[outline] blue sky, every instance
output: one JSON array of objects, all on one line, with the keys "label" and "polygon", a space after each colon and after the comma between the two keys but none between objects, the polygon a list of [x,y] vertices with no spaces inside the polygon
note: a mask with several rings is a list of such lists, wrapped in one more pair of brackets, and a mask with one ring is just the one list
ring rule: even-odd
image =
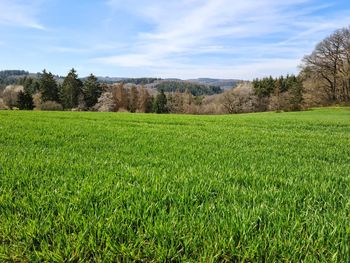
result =
[{"label": "blue sky", "polygon": [[91,73],[101,76],[146,77],[175,77],[184,79],[202,77],[250,79],[267,75],[277,76],[281,74],[296,73],[302,57],[311,52],[317,43],[336,29],[350,25],[350,1],[298,0],[247,0],[241,1],[225,0],[64,0],[0,0],[0,69],[24,69],[34,73],[46,69],[56,74],[65,75],[72,67],[76,68],[81,77]]}]

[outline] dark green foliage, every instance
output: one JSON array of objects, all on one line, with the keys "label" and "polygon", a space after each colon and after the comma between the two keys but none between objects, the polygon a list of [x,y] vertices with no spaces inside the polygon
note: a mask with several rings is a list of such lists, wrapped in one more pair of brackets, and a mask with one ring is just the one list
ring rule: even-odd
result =
[{"label": "dark green foliage", "polygon": [[276,93],[283,93],[291,90],[296,88],[300,91],[302,91],[302,82],[299,78],[294,75],[287,75],[286,77],[280,76],[282,77],[276,78],[268,77],[260,79],[255,79],[253,82],[253,87],[256,95],[261,98],[264,97],[269,97],[271,94]]},{"label": "dark green foliage", "polygon": [[[268,106],[268,101],[271,96],[275,96],[277,98],[278,104],[280,104],[280,98],[284,97],[288,97],[288,102],[282,107],[286,110],[292,110],[292,111],[301,109],[302,98],[303,86],[302,80],[294,75],[288,75],[285,77],[282,76],[278,78],[274,78],[270,77],[259,79],[255,79],[253,82],[253,87],[255,94],[258,98],[258,111],[266,111]],[[277,110],[279,110],[282,106],[279,105]]]},{"label": "dark green foliage", "polygon": [[31,77],[27,77],[22,78],[19,83],[21,85],[23,85],[24,89],[31,94],[35,94],[36,92],[40,91],[40,82],[38,80]]},{"label": "dark green foliage", "polygon": [[289,101],[291,106],[291,110],[300,110],[300,106],[303,100],[303,95],[302,97],[303,91],[303,85],[301,80],[297,78],[295,80],[291,85],[289,89],[290,96],[290,100]]},{"label": "dark green foliage", "polygon": [[28,90],[23,91],[25,92],[21,91],[18,94],[18,108],[21,110],[32,110],[34,109],[34,105],[33,98],[31,94]]},{"label": "dark green foliage", "polygon": [[167,98],[163,90],[160,91],[160,92],[155,98],[153,102],[153,112],[158,113],[168,113],[167,102]]},{"label": "dark green foliage", "polygon": [[219,94],[223,92],[223,91],[220,87],[203,85],[184,81],[164,81],[156,85],[157,90],[159,91],[163,90],[165,92],[175,92],[177,91],[181,93],[188,91],[194,96],[209,95]]},{"label": "dark green foliage", "polygon": [[84,81],[84,84],[82,88],[82,91],[84,98],[85,103],[88,108],[90,108],[94,106],[97,102],[102,93],[102,85],[99,83],[97,78],[92,74]]},{"label": "dark green foliage", "polygon": [[154,98],[153,96],[149,96],[145,102],[145,113],[151,113],[153,110]]},{"label": "dark green foliage", "polygon": [[270,96],[273,91],[274,91],[275,83],[276,79],[275,81],[271,76],[258,80],[260,79],[255,79],[253,82],[253,87],[255,91],[255,96],[256,94],[259,98],[266,97]]},{"label": "dark green foliage", "polygon": [[205,97],[203,96],[195,96],[194,99],[194,101],[193,101],[195,105],[201,105]]},{"label": "dark green foliage", "polygon": [[82,95],[82,90],[83,84],[76,73],[75,69],[71,69],[71,70],[65,78],[62,85],[60,89],[60,97],[62,106],[66,109],[71,109],[77,107],[79,103],[79,96]]},{"label": "dark green foliage", "polygon": [[41,98],[43,102],[50,101],[59,101],[59,93],[58,86],[54,77],[52,73],[50,71],[49,73],[45,70],[44,69],[40,77],[39,84],[40,82],[39,89],[41,93]]},{"label": "dark green foliage", "polygon": [[124,84],[131,83],[137,85],[142,85],[151,84],[155,82],[156,81],[161,80],[158,78],[130,78],[120,81]]}]

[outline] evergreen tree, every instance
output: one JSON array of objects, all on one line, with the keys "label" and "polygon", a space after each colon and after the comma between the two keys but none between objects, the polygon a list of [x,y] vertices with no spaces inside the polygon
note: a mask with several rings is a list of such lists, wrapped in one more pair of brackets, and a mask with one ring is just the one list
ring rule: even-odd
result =
[{"label": "evergreen tree", "polygon": [[34,94],[40,90],[40,84],[38,80],[26,76],[20,80],[20,85],[23,85],[24,89],[29,92],[29,93],[33,95]]},{"label": "evergreen tree", "polygon": [[102,93],[102,85],[99,83],[97,78],[92,74],[91,74],[84,83],[82,90],[84,98],[85,103],[88,108],[90,108],[94,106],[97,102]]},{"label": "evergreen tree", "polygon": [[165,94],[163,90],[161,90],[159,94],[156,97],[153,104],[153,112],[158,113],[166,113],[168,112],[167,105],[167,99]]},{"label": "evergreen tree", "polygon": [[282,91],[283,85],[283,77],[280,78],[275,80],[275,87],[274,91],[275,101],[275,107],[277,111],[278,109],[278,112],[281,108],[280,96]]},{"label": "evergreen tree", "polygon": [[20,91],[18,94],[18,106],[20,110],[33,110],[34,108],[34,104],[32,95],[27,91]]},{"label": "evergreen tree", "polygon": [[46,70],[43,70],[43,72],[39,81],[39,89],[41,93],[41,98],[43,102],[48,101],[59,101],[59,93],[57,84],[51,72],[47,73]]},{"label": "evergreen tree", "polygon": [[76,73],[75,69],[71,69],[71,70],[65,78],[62,85],[60,95],[62,104],[65,109],[69,109],[77,107],[79,103],[79,97],[82,93],[82,91],[83,83],[78,79],[78,75]]},{"label": "evergreen tree", "polygon": [[294,79],[293,77],[293,83],[292,83],[289,91],[290,95],[290,99],[289,101],[291,108],[291,110],[300,110],[303,99],[302,92],[303,94],[303,85],[302,81],[295,77]]}]

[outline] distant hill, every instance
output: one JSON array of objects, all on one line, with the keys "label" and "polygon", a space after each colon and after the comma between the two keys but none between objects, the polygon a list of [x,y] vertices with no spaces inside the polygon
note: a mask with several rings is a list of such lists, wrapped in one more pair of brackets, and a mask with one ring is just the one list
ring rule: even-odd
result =
[{"label": "distant hill", "polygon": [[220,87],[216,86],[209,85],[186,81],[179,80],[175,81],[164,80],[155,85],[155,87],[158,91],[162,90],[165,92],[174,92],[179,91],[177,92],[183,93],[187,91],[191,93],[192,95],[197,96],[210,95],[219,94],[223,92],[223,91]]},{"label": "distant hill", "polygon": [[[126,79],[127,78],[116,77],[112,77],[104,76],[106,77],[99,76],[97,77],[98,81],[105,83],[110,84],[118,82],[120,82]],[[81,79],[83,79],[83,80],[87,78],[88,77],[85,77]]]},{"label": "distant hill", "polygon": [[20,76],[25,76],[29,75],[29,72],[22,70],[2,70],[4,71],[0,71],[0,78],[4,78]]},{"label": "distant hill", "polygon": [[157,85],[162,82],[168,82],[166,83],[175,82],[185,82],[198,84],[203,85],[216,87],[220,87],[222,89],[230,89],[233,87],[237,86],[242,80],[232,79],[220,79],[204,78],[192,79],[184,80],[176,78],[168,78],[164,79],[158,78],[134,78],[112,77],[98,77],[99,81],[106,83],[115,83],[117,82],[130,83],[138,85],[148,85],[149,87],[153,87]]},{"label": "distant hill", "polygon": [[[23,70],[4,70],[0,71],[0,90],[4,89],[7,85],[18,84],[19,84],[20,80],[24,78],[25,77],[30,77],[36,79],[40,78],[41,74],[42,73],[31,73],[27,71]],[[60,76],[56,75],[53,77],[55,78],[57,82],[62,83],[64,78]]]},{"label": "distant hill", "polygon": [[6,87],[7,85],[16,84],[20,78],[27,76],[31,73],[28,72],[23,70],[2,70],[4,71],[0,71],[0,89],[2,89]]},{"label": "distant hill", "polygon": [[[108,84],[118,83],[122,82],[126,84],[144,85],[149,89],[153,89],[158,90],[162,89],[168,92],[172,92],[177,90],[181,92],[188,90],[194,95],[211,95],[221,93],[223,90],[238,86],[236,85],[242,81],[234,79],[221,79],[203,78],[184,80],[173,78],[162,79],[160,78],[130,78],[118,77],[101,76],[97,77],[100,82]],[[13,84],[17,84],[21,78],[26,77],[39,78],[41,74],[39,73],[33,73],[23,70],[4,70],[0,72],[0,89],[2,89],[8,85]],[[56,75],[55,78],[60,83],[63,81],[64,77]],[[88,77],[83,77],[82,80],[84,80]]]},{"label": "distant hill", "polygon": [[220,89],[230,89],[233,87],[237,86],[242,80],[232,79],[221,79],[203,78],[199,78],[197,79],[190,79],[186,81],[202,84],[204,85],[215,86],[222,88]]}]

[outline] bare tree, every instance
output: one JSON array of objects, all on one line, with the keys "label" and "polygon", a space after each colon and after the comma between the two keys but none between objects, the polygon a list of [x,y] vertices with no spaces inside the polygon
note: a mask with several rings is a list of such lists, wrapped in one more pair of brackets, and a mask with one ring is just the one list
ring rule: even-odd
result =
[{"label": "bare tree", "polygon": [[338,30],[318,44],[313,52],[309,55],[304,57],[302,68],[304,73],[315,80],[320,81],[323,88],[327,94],[330,101],[346,101],[350,99],[350,67],[349,69],[350,61],[350,28],[342,28],[344,29]]},{"label": "bare tree", "polygon": [[127,107],[129,111],[135,113],[138,109],[139,93],[137,88],[136,86],[132,86],[129,92],[129,96],[128,107]]},{"label": "bare tree", "polygon": [[119,85],[113,86],[112,91],[113,98],[115,102],[115,111],[123,110],[127,110],[128,108],[128,100],[129,100],[128,96],[128,92],[124,86],[124,84],[122,83],[117,84]]},{"label": "bare tree", "polygon": [[116,107],[114,98],[112,92],[107,91],[107,92],[102,93],[102,94],[98,100],[97,104],[92,108],[95,110],[101,112],[109,112],[114,111]]},{"label": "bare tree", "polygon": [[152,108],[152,98],[147,90],[147,89],[142,86],[139,91],[138,103],[138,107],[137,107],[139,112],[142,112],[147,113],[151,112]]},{"label": "bare tree", "polygon": [[344,28],[340,30],[340,34],[343,36],[341,46],[341,63],[339,69],[339,76],[341,79],[341,86],[342,100],[346,101],[350,101],[350,27],[346,28]]},{"label": "bare tree", "polygon": [[254,94],[253,90],[250,84],[246,83],[242,83],[237,87],[225,92],[223,95],[222,104],[226,110],[227,113],[232,114],[237,113],[250,112],[254,111],[254,104],[255,99],[253,94]]},{"label": "bare tree", "polygon": [[178,90],[175,92],[173,92],[168,95],[167,106],[169,108],[169,112],[172,113],[177,113],[179,114],[184,113],[184,94],[179,92]]},{"label": "bare tree", "polygon": [[6,106],[11,109],[15,108],[18,104],[18,96],[19,92],[24,91],[24,87],[23,86],[15,85],[8,85],[3,92],[3,101]]}]

